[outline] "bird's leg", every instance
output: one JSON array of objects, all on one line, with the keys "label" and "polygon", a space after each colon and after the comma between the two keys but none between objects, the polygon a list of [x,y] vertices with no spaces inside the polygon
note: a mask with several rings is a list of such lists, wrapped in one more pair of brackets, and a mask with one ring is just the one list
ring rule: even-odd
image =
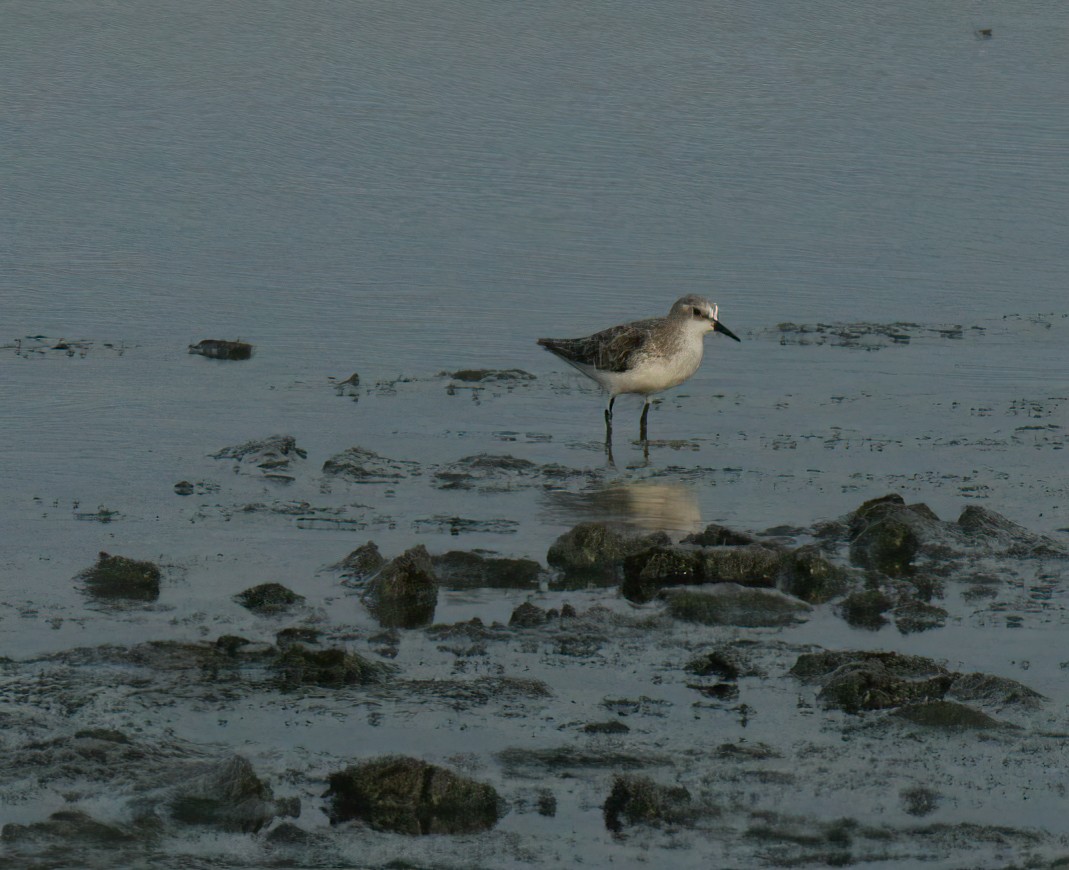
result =
[{"label": "bird's leg", "polygon": [[615,396],[611,396],[605,411],[606,435],[606,446],[611,451],[612,430],[613,408],[615,400]]},{"label": "bird's leg", "polygon": [[643,443],[647,441],[647,418],[650,405],[649,398],[646,397],[642,413],[640,419],[640,439]]}]

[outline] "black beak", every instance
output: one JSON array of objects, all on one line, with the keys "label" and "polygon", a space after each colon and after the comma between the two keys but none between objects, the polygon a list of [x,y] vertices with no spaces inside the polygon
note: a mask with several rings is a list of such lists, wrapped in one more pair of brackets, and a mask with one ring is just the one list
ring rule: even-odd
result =
[{"label": "black beak", "polygon": [[741,341],[735,334],[718,320],[713,320],[713,326],[714,332],[719,332],[738,342]]}]

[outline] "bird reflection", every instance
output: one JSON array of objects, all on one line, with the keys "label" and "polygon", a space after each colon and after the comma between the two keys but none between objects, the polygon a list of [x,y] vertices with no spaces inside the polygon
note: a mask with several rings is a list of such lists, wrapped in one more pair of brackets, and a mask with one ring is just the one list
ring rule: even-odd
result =
[{"label": "bird reflection", "polygon": [[602,489],[582,492],[549,492],[550,511],[571,521],[593,520],[622,523],[647,532],[660,531],[685,534],[697,531],[703,527],[696,492],[684,483],[643,480],[616,482]]}]

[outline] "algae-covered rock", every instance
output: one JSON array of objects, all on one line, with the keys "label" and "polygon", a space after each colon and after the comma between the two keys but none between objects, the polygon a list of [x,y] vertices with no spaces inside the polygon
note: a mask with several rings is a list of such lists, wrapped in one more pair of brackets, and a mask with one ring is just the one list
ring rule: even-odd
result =
[{"label": "algae-covered rock", "polygon": [[518,369],[497,370],[493,369],[464,369],[451,372],[441,372],[440,376],[446,376],[459,381],[470,383],[475,383],[499,381],[526,381],[535,379],[535,375]]},{"label": "algae-covered rock", "polygon": [[250,465],[265,477],[276,480],[289,481],[294,479],[283,473],[289,470],[293,461],[306,458],[307,452],[297,446],[296,439],[289,435],[274,435],[263,439],[250,440],[242,444],[226,448],[212,455],[216,459],[232,459],[237,463],[234,470],[239,471]]},{"label": "algae-covered rock", "polygon": [[529,602],[525,602],[516,607],[511,615],[509,622],[509,627],[518,627],[522,628],[535,627],[545,624],[548,618],[547,611]]},{"label": "algae-covered rock", "polygon": [[846,570],[833,564],[825,558],[817,546],[807,545],[785,553],[780,560],[777,585],[780,590],[811,604],[819,604],[824,603],[842,594],[849,586],[849,575]]},{"label": "algae-covered rock", "polygon": [[432,623],[438,596],[438,585],[431,560],[424,546],[419,545],[408,550],[388,563],[368,584],[362,600],[384,628],[416,628]]},{"label": "algae-covered rock", "polygon": [[724,584],[712,592],[685,590],[674,592],[668,597],[667,608],[669,614],[677,619],[709,625],[731,625],[743,627],[771,627],[787,625],[801,620],[809,609],[806,604],[777,593],[760,589],[748,589],[729,584]]},{"label": "algae-covered rock", "polygon": [[853,592],[842,601],[839,608],[842,616],[847,623],[855,627],[877,630],[889,622],[884,615],[893,605],[893,600],[880,589],[867,589]]},{"label": "algae-covered rock", "polygon": [[648,777],[636,775],[616,775],[613,780],[612,788],[603,806],[603,812],[606,828],[613,833],[620,833],[626,825],[674,825],[685,824],[694,818],[696,810],[689,791],[681,786],[668,786],[657,783]]},{"label": "algae-covered rock", "polygon": [[459,775],[447,769],[410,757],[390,756],[347,768],[329,776],[330,819],[333,824],[353,819],[361,820],[376,830],[412,835],[449,834],[468,834],[492,829],[502,814],[502,801],[493,787]]},{"label": "algae-covered rock", "polygon": [[911,573],[913,560],[917,553],[920,545],[919,539],[909,524],[890,515],[867,524],[850,543],[850,561],[863,568],[878,571],[891,577],[904,577]]},{"label": "algae-covered rock", "polygon": [[893,612],[895,625],[902,634],[909,634],[938,628],[944,625],[949,614],[944,608],[921,601],[915,600],[908,600],[896,607]]},{"label": "algae-covered rock", "polygon": [[350,553],[342,560],[331,566],[331,570],[337,571],[350,585],[359,585],[377,573],[387,562],[374,542],[369,541]]},{"label": "algae-covered rock", "polygon": [[801,654],[790,671],[791,675],[807,681],[818,681],[832,674],[844,665],[867,664],[877,665],[885,671],[895,676],[907,679],[923,678],[948,674],[948,670],[930,658],[883,651],[825,651]]},{"label": "algae-covered rock", "polygon": [[547,561],[550,566],[561,572],[562,578],[554,583],[554,587],[588,584],[610,585],[618,581],[623,560],[630,555],[653,546],[668,544],[668,538],[663,533],[644,537],[632,534],[621,533],[605,523],[584,521],[559,537],[550,547],[547,554]]},{"label": "algae-covered rock", "polygon": [[100,551],[97,563],[78,576],[83,583],[87,592],[95,597],[103,599],[123,599],[133,601],[155,601],[159,598],[161,572],[157,565],[149,561],[140,561],[121,556],[115,556]]},{"label": "algae-covered rock", "polygon": [[943,700],[932,700],[905,705],[891,714],[896,717],[922,726],[955,730],[982,730],[1005,727],[1002,723],[982,712],[962,704]]},{"label": "algae-covered rock", "polygon": [[253,345],[242,341],[230,340],[204,339],[194,345],[188,345],[189,354],[199,354],[213,359],[230,360],[249,360],[253,353]]},{"label": "algae-covered rock", "polygon": [[542,573],[542,566],[530,559],[500,557],[481,551],[452,551],[430,557],[440,586],[451,589],[494,588],[534,589],[538,588]]},{"label": "algae-covered rock", "polygon": [[236,755],[222,762],[211,762],[177,786],[169,802],[169,809],[175,821],[188,825],[202,825],[234,832],[256,832],[277,815],[271,787],[258,777],[247,759]]},{"label": "algae-covered rock", "polygon": [[304,602],[304,597],[292,591],[281,584],[272,582],[259,585],[245,590],[233,597],[237,602],[247,609],[262,614],[271,614],[284,612],[293,606]]},{"label": "algae-covered rock", "polygon": [[387,663],[372,661],[358,654],[339,648],[332,648],[321,650],[310,650],[299,644],[294,643],[286,646],[273,665],[283,688],[293,688],[306,685],[337,687],[347,685],[369,685],[383,682],[396,671],[396,667]]},{"label": "algae-covered rock", "polygon": [[840,709],[848,713],[889,708],[909,703],[941,699],[949,687],[952,679],[949,675],[934,676],[926,679],[905,679],[894,675],[877,662],[869,662],[842,666],[827,679],[818,697],[825,707]]},{"label": "algae-covered rock", "polygon": [[731,546],[744,546],[756,543],[756,538],[752,535],[735,531],[724,526],[715,523],[709,525],[701,532],[692,534],[683,538],[683,543],[691,544],[706,547]]},{"label": "algae-covered rock", "polygon": [[968,505],[959,516],[956,525],[971,543],[980,544],[991,550],[1019,557],[1050,558],[1065,558],[1069,553],[1063,545],[1045,536],[1036,534],[995,512],[976,505]]},{"label": "algae-covered rock", "polygon": [[666,586],[700,584],[704,582],[704,573],[700,555],[697,551],[667,546],[657,546],[627,556],[623,561],[623,580],[620,591],[628,600],[638,603],[649,602]]},{"label": "algae-covered rock", "polygon": [[526,487],[537,483],[541,475],[540,467],[532,461],[507,455],[479,454],[462,458],[435,472],[436,487],[445,490],[470,490],[477,489],[484,492],[505,491],[520,487]]},{"label": "algae-covered rock", "polygon": [[686,666],[686,671],[697,676],[716,676],[725,680],[736,680],[740,676],[741,670],[737,662],[729,655],[723,652],[714,650],[691,660]]},{"label": "algae-covered rock", "polygon": [[972,701],[993,706],[1000,710],[1016,707],[1023,709],[1038,709],[1046,699],[1044,696],[1021,683],[1011,679],[988,674],[974,672],[965,674],[956,674],[946,696],[961,701]]},{"label": "algae-covered rock", "polygon": [[782,555],[781,550],[761,545],[747,545],[743,546],[723,546],[700,551],[701,573],[706,583],[734,583],[742,586],[774,588],[781,569]]}]

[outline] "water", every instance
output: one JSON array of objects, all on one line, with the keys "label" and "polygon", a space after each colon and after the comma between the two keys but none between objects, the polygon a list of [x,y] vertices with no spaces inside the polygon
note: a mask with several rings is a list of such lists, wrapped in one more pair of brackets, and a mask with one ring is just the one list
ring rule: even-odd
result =
[{"label": "water", "polygon": [[[713,521],[748,529],[829,519],[892,489],[950,516],[976,501],[1063,540],[1069,484],[1059,452],[1065,447],[1069,106],[1064,99],[1068,18],[1061,3],[827,3],[515,4],[482,3],[164,4],[7,2],[0,34],[4,208],[0,214],[0,375],[2,508],[0,654],[18,658],[103,642],[210,636],[249,627],[228,596],[266,578],[291,583],[329,610],[337,589],[314,571],[371,537],[390,555],[421,541],[433,552],[480,546],[543,560],[549,542],[581,518],[614,517],[679,534]],[[599,394],[534,344],[539,335],[571,336],[667,311],[674,298],[691,292],[711,297],[743,343],[710,340],[704,367],[651,413],[651,457],[629,442],[639,403],[618,401],[616,469],[604,465]],[[86,611],[70,580],[101,549],[161,560],[175,569],[160,610],[119,618]],[[447,493],[432,487],[434,470],[476,452],[503,453],[585,472],[551,491]],[[289,488],[232,472],[210,453],[281,431],[295,436],[310,458]],[[317,471],[326,458],[355,443],[425,469],[396,488],[324,488]],[[343,511],[352,528],[301,527],[290,515],[240,513],[243,503],[293,501]],[[526,369],[538,380],[448,393],[439,372],[475,367]],[[250,363],[215,363],[184,352],[200,338],[245,338],[258,348]],[[783,323],[901,325],[908,342],[779,329]],[[507,615],[514,601],[449,602],[449,618]],[[435,517],[506,522],[454,536]],[[183,500],[171,489],[181,478],[219,487]],[[363,381],[355,402],[330,384],[356,371]],[[49,349],[61,338],[84,341],[71,354]],[[120,513],[112,523],[85,518],[100,507]]]}]

